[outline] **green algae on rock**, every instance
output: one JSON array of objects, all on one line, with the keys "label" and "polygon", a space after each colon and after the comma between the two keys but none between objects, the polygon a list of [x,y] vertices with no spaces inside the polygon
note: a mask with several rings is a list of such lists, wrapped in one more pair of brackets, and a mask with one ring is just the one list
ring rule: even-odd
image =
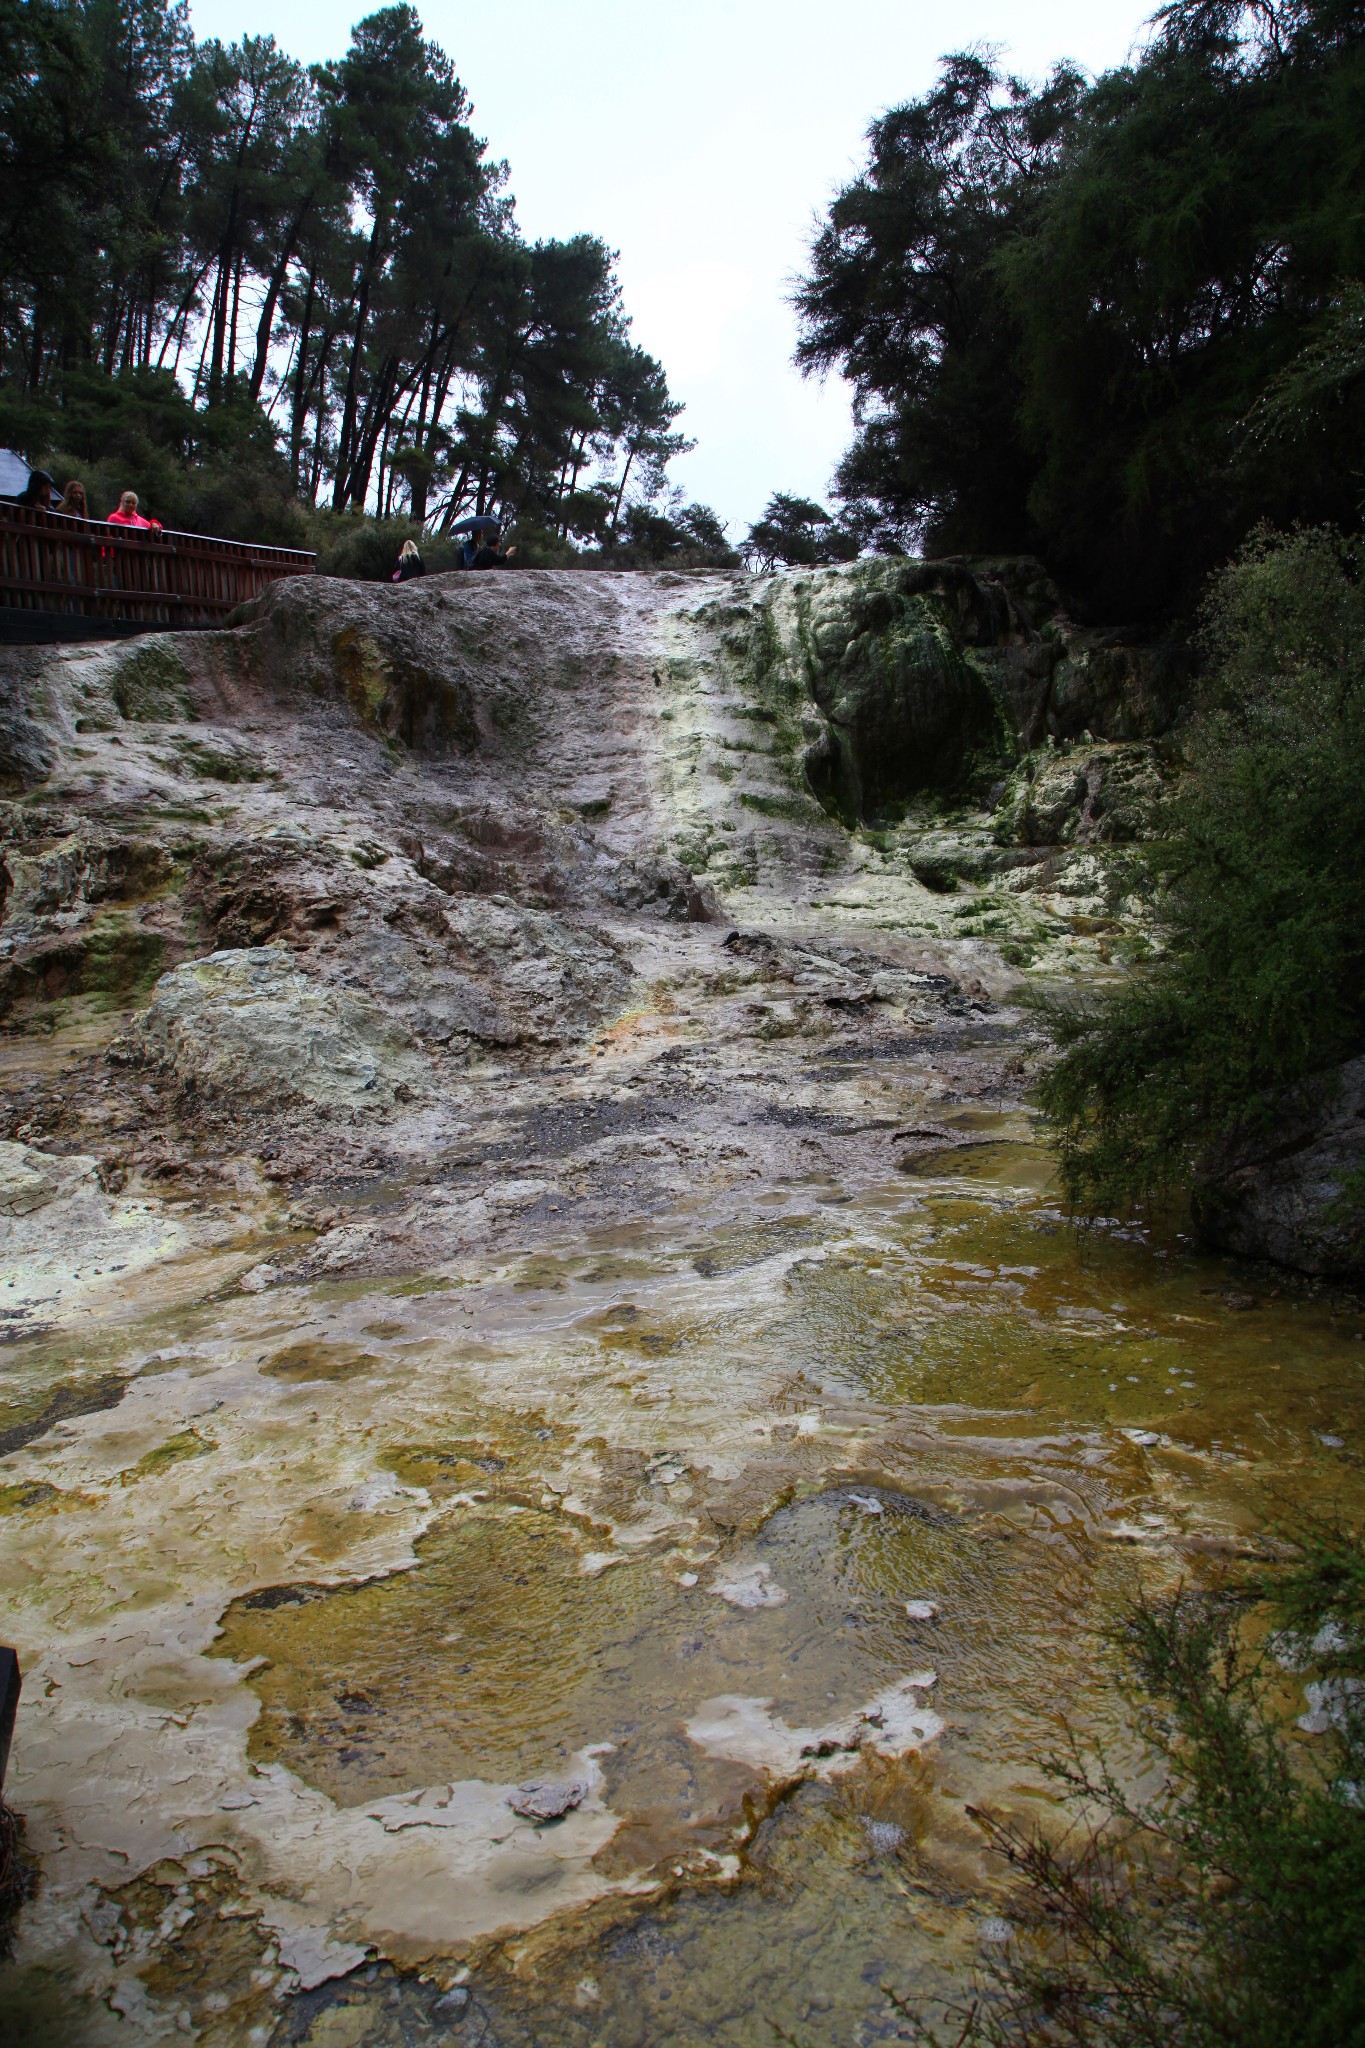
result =
[{"label": "green algae on rock", "polygon": [[161,636],[146,636],[129,643],[111,662],[110,692],[122,718],[139,722],[180,722],[195,716],[190,690],[190,674],[176,647]]},{"label": "green algae on rock", "polygon": [[999,844],[1027,847],[1056,847],[1075,844],[1121,844],[1151,837],[1159,823],[1159,808],[1170,779],[1170,770],[1151,743],[1083,743],[1048,747],[1026,755],[1010,773],[995,813],[994,836]]},{"label": "green algae on rock", "polygon": [[1013,744],[989,686],[919,587],[918,564],[859,563],[841,571],[782,580],[773,589],[748,654],[760,691],[806,732],[801,764],[807,784],[828,812],[847,825],[893,814],[916,794],[967,789],[1008,759]]}]

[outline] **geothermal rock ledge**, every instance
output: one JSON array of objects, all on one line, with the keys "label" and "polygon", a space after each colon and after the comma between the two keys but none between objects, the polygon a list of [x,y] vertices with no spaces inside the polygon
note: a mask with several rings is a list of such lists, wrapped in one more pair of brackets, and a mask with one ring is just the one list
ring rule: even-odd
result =
[{"label": "geothermal rock ledge", "polygon": [[0,1158],[3,1588],[27,1679],[10,1785],[43,1877],[20,1923],[9,1994],[68,2041],[371,2042],[488,2023],[502,2040],[626,2039],[659,1913],[675,1942],[736,1944],[695,1964],[696,1985],[746,1983],[751,2015],[785,2010],[774,1961],[797,1941],[751,1881],[782,1842],[799,1843],[808,1899],[870,1886],[852,1943],[828,1969],[853,2022],[886,1954],[919,1954],[929,1984],[975,1941],[965,1906],[907,1936],[876,1859],[913,1839],[953,1874],[943,1899],[986,1897],[994,1880],[961,1817],[964,1798],[1029,1799],[1029,1742],[1062,1680],[1084,1713],[1092,1676],[1060,1658],[1109,1582],[1107,1536],[1169,1549],[1222,1543],[1236,1522],[1206,1430],[1186,1429],[1199,1486],[1173,1500],[1162,1330],[1199,1304],[1104,1259],[1077,1264],[1022,1102],[1032,1042],[1013,1000],[1028,976],[1100,973],[1127,917],[1123,846],[1152,826],[1167,778],[1162,655],[1043,630],[1052,597],[1033,566],[888,565],[799,579],[533,573],[376,588],[308,578],[276,586],[229,630],[7,657],[0,717],[5,839],[0,979],[6,1094]]}]

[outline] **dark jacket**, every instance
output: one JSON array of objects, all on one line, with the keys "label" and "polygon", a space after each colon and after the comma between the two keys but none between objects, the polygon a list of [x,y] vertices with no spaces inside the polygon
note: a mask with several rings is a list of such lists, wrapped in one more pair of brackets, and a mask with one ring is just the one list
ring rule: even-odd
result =
[{"label": "dark jacket", "polygon": [[419,555],[400,557],[390,580],[402,582],[424,574],[426,569]]}]

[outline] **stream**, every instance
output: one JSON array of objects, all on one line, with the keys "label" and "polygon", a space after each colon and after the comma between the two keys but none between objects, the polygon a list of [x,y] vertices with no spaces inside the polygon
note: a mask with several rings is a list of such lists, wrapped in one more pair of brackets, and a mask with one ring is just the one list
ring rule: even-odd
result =
[{"label": "stream", "polygon": [[[369,1577],[287,1579],[228,1603],[191,1704],[179,1673],[138,1672],[139,1751],[91,1788],[114,1840],[137,1828],[138,1776],[155,1770],[162,1730],[212,1720],[174,1796],[195,1810],[198,1771],[233,1818],[266,1821],[277,1855],[344,1860],[390,1953],[294,1996],[284,2033],[264,2032],[281,1969],[238,1906],[232,1841],[159,1863],[117,1902],[125,1955],[181,1913],[186,1929],[149,1975],[150,1993],[235,2040],[652,2044],[903,2039],[904,2013],[958,2000],[982,1949],[1001,1937],[1003,1883],[965,1809],[982,1804],[1023,1816],[1052,1801],[1038,1766],[1071,1729],[1138,1771],[1097,1631],[1126,1597],[1252,1554],[1279,1517],[1359,1500],[1365,1371],[1359,1331],[1334,1302],[1118,1228],[1077,1235],[1058,1207],[1047,1157],[1014,1116],[974,1113],[971,1145],[852,1192],[826,1173],[768,1187],[755,1214],[723,1222],[683,1207],[637,1226],[383,1286],[319,1285],[282,1320],[275,1301],[192,1299],[32,1359],[33,1384],[127,1388],[119,1407],[59,1423],[2,1504],[43,1562],[20,1598],[60,1630],[71,1684],[140,1611],[239,1552],[269,1578],[290,1543],[355,1566],[355,1520],[368,1521]],[[479,1810],[450,1818],[479,1839],[482,1866],[463,1907],[432,1860],[392,1867],[344,1821],[377,1813],[397,1832],[433,1784],[493,1786],[550,1777],[592,1787],[563,1822],[483,1837]],[[546,1916],[520,1941],[486,1944],[472,1973],[403,1968],[435,1913],[488,1935],[500,1895]],[[913,1749],[843,1749],[812,1771],[785,1731],[833,1731],[910,1677]],[[95,1503],[109,1486],[147,1511],[115,1535]],[[370,1468],[349,1498],[304,1504],[321,1477]],[[24,2000],[66,2002],[35,1966]]]}]

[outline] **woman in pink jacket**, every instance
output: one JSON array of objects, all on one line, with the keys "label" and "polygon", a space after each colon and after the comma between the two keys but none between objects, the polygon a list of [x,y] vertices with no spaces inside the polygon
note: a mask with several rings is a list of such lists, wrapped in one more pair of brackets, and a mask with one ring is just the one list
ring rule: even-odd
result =
[{"label": "woman in pink jacket", "polygon": [[109,515],[107,523],[133,528],[158,532],[162,530],[160,522],[140,515],[138,511],[138,495],[130,490],[122,493],[116,510]]}]

